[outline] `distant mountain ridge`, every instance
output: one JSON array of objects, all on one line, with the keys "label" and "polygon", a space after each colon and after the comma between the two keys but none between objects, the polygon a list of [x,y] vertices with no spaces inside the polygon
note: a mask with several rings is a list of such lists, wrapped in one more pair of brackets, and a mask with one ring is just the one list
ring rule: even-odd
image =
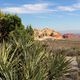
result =
[{"label": "distant mountain ridge", "polygon": [[45,28],[41,29],[34,29],[34,39],[36,40],[40,40],[53,39],[51,40],[58,39],[80,39],[80,34],[72,33],[71,32],[67,33],[65,32],[64,34],[56,31],[52,29],[48,28]]}]

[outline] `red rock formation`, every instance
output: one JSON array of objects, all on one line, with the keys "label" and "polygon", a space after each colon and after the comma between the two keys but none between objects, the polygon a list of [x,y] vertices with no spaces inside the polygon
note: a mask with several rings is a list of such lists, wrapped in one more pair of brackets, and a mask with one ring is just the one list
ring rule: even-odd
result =
[{"label": "red rock formation", "polygon": [[66,33],[68,34],[64,34],[63,37],[63,38],[72,39],[80,39],[80,35],[75,34],[71,33]]}]

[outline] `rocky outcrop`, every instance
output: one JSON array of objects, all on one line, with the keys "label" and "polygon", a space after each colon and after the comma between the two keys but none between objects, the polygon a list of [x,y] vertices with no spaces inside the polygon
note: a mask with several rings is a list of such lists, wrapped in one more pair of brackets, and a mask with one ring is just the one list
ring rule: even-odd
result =
[{"label": "rocky outcrop", "polygon": [[51,39],[62,39],[62,35],[60,33],[48,28],[45,28],[41,30],[35,29],[34,30],[34,37],[37,41],[38,40]]},{"label": "rocky outcrop", "polygon": [[64,34],[63,37],[63,38],[72,39],[80,39],[80,35],[71,33],[66,33],[68,34]]}]

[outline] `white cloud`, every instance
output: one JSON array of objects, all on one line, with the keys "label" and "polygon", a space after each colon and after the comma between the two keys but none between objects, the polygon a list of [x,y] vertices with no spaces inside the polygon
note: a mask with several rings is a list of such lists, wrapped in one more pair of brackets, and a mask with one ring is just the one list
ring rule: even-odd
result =
[{"label": "white cloud", "polygon": [[2,11],[6,12],[17,13],[22,13],[20,14],[25,13],[44,13],[48,12],[46,13],[50,12],[54,12],[56,10],[49,9],[50,4],[46,3],[42,3],[38,4],[27,4],[17,7],[8,7],[2,8]]},{"label": "white cloud", "polygon": [[74,11],[75,9],[71,7],[67,6],[58,6],[58,9],[64,11]]},{"label": "white cloud", "polygon": [[70,6],[58,6],[57,9],[63,11],[69,11],[69,12],[73,11],[80,10],[80,3],[76,3],[78,4],[74,4]]}]

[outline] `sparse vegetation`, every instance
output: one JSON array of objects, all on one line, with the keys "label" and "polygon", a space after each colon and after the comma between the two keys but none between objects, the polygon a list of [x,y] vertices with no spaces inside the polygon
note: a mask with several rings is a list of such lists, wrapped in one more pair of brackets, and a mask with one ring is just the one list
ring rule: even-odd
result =
[{"label": "sparse vegetation", "polygon": [[[23,25],[20,18],[19,17],[15,15],[9,14],[0,13],[0,79],[5,80],[60,80],[58,79],[63,80],[63,79],[67,73],[70,73],[72,68],[71,67],[71,61],[70,59],[66,59],[66,55],[67,57],[68,55],[69,54],[65,55],[65,51],[67,50],[62,50],[63,48],[58,50],[51,46],[49,48],[49,45],[45,45],[41,42],[39,41],[35,41],[33,36],[34,32],[30,24],[26,29]],[[76,53],[76,48],[72,48],[73,52],[75,51]],[[79,58],[77,58],[78,64],[79,62]]]}]

